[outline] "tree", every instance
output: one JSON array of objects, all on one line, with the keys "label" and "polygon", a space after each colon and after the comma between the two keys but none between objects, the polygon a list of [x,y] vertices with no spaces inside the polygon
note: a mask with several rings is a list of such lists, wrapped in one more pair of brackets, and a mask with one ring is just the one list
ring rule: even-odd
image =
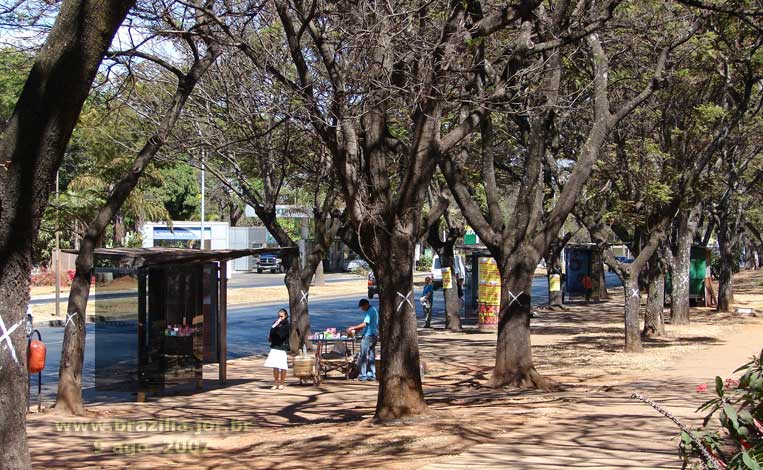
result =
[{"label": "tree", "polygon": [[[589,230],[591,237],[605,252],[605,262],[619,275],[625,286],[625,350],[632,352],[642,351],[639,323],[641,284],[640,275],[669,233],[676,214],[682,211],[691,212],[707,195],[700,190],[709,186],[710,173],[723,159],[723,150],[738,127],[756,113],[757,105],[752,92],[760,77],[753,71],[760,43],[760,35],[719,14],[705,19],[677,63],[671,82],[661,93],[648,111],[632,117],[615,136],[615,148],[609,153],[611,168],[601,168],[605,181],[614,182],[610,200],[597,207],[580,207],[576,214]],[[614,231],[620,239],[632,241],[632,250],[638,255],[632,264],[619,263],[606,247]],[[679,269],[688,273],[688,265],[679,267],[675,262],[687,260],[670,260],[670,252],[663,252],[673,266],[675,294],[688,304],[688,276],[678,276]],[[647,315],[645,332],[660,331],[654,315]],[[656,284],[660,278],[652,272],[647,284]],[[594,187],[605,184],[601,179],[595,178]],[[718,67],[719,59],[725,65]]]},{"label": "tree", "polygon": [[[443,288],[443,294],[445,302],[446,329],[460,331],[462,326],[459,313],[460,305],[458,294],[459,288],[457,284],[455,256],[455,244],[464,237],[463,224],[457,225],[453,223],[452,216],[446,212],[441,218],[428,229],[427,242],[439,256],[441,269],[450,269],[453,282],[452,288]],[[426,319],[425,328],[431,327],[431,308]]]},{"label": "tree", "polygon": [[[475,45],[514,24],[520,10],[537,8],[537,2],[527,2],[521,6],[455,2],[436,4],[315,3],[310,6],[299,1],[277,0],[273,2],[278,21],[274,27],[283,32],[292,59],[287,73],[263,60],[261,66],[290,91],[305,111],[311,125],[331,156],[340,185],[346,214],[361,256],[369,262],[379,283],[382,363],[376,418],[383,421],[421,413],[426,409],[421,382],[413,292],[413,249],[422,229],[441,214],[423,213],[426,194],[439,157],[447,153],[480,125],[486,100],[503,94],[501,87],[472,95],[459,95],[466,80],[461,71],[469,71],[477,61]],[[481,18],[472,13],[479,9]]]},{"label": "tree", "polygon": [[[76,270],[70,290],[66,316],[74,318],[65,329],[59,373],[58,390],[55,407],[57,411],[69,414],[84,414],[84,405],[82,399],[82,370],[84,362],[86,310],[94,261],[94,252],[107,227],[126,201],[148,165],[155,157],[169,136],[197,82],[222,52],[217,43],[210,40],[210,21],[196,10],[184,13],[177,22],[182,23],[186,20],[195,20],[190,32],[180,35],[187,43],[191,65],[186,72],[165,61],[132,48],[128,51],[110,52],[111,57],[138,57],[159,63],[177,77],[177,86],[158,127],[136,156],[131,167],[114,186],[105,202],[87,228],[83,235],[78,255],[75,262]],[[171,27],[176,21],[169,8],[162,19]],[[198,6],[209,9],[213,2],[208,0]]]},{"label": "tree", "polygon": [[744,215],[753,203],[757,203],[763,192],[759,189],[763,183],[763,144],[757,137],[761,131],[759,127],[746,126],[744,133],[738,136],[723,151],[721,174],[725,176],[722,181],[722,193],[711,211],[716,221],[716,231],[719,248],[719,270],[717,274],[719,283],[717,311],[728,312],[733,301],[733,292],[732,275],[739,269],[741,245],[744,233]]},{"label": "tree", "polygon": [[[256,215],[281,247],[288,248],[302,247],[301,254],[285,254],[282,265],[285,269],[284,281],[288,292],[291,327],[289,346],[297,354],[310,336],[309,297],[312,280],[328,249],[335,239],[341,224],[341,211],[337,203],[339,194],[332,164],[322,145],[315,145],[315,137],[310,127],[304,124],[298,109],[277,83],[271,83],[266,71],[259,68],[244,54],[238,53],[221,60],[201,85],[201,93],[194,97],[183,124],[187,135],[194,136],[181,142],[187,154],[208,155],[206,159],[192,158],[194,164],[207,170],[214,175],[226,190],[253,208]],[[297,206],[300,227],[289,226],[289,214],[278,214],[277,206],[290,203]],[[303,246],[303,229],[312,228],[313,239],[309,246]],[[248,52],[255,57],[263,56],[263,51],[253,49]]]},{"label": "tree", "polygon": [[[618,2],[607,2],[595,11],[575,12],[563,1],[550,8],[541,7],[536,15],[523,15],[520,20],[528,34],[514,50],[526,50],[527,54],[510,63],[516,80],[527,80],[504,112],[482,122],[479,163],[487,202],[484,209],[472,199],[463,170],[471,158],[443,158],[440,166],[465,217],[496,260],[501,276],[501,299],[495,367],[489,385],[497,387],[503,386],[548,388],[550,384],[535,370],[530,345],[531,286],[536,266],[555,240],[568,215],[572,211],[611,130],[661,86],[669,52],[685,41],[689,34],[662,40],[657,48],[660,52],[653,72],[643,69],[651,60],[652,43],[638,44],[638,37],[629,37],[638,47],[649,51],[629,76],[640,77],[642,89],[636,93],[614,88],[609,82],[610,60],[601,44],[622,42],[602,27],[614,13]],[[545,198],[544,172],[550,172],[561,188],[555,200]],[[583,109],[560,110],[561,103],[572,98],[562,94],[585,94]],[[645,11],[630,9],[618,20],[633,22],[632,27],[648,30],[650,25],[637,25]],[[567,45],[585,36],[588,55],[581,57]],[[494,142],[497,126],[510,129],[511,140]],[[572,64],[579,64],[584,59],[593,65],[582,77]],[[610,97],[617,89],[622,105],[615,111],[611,110]],[[612,71],[615,76],[630,74],[624,66]],[[567,166],[568,175],[562,179],[560,164]],[[500,180],[495,169],[504,167]],[[572,146],[565,148],[560,144],[568,140]]]},{"label": "tree", "polygon": [[4,339],[4,347],[0,349],[0,439],[3,451],[0,460],[2,468],[12,470],[30,468],[25,428],[27,379],[26,366],[26,340],[19,326],[29,300],[28,290],[30,281],[32,245],[36,237],[56,172],[61,163],[64,151],[103,56],[133,1],[100,2],[84,0],[72,0],[64,3],[42,48],[38,54],[6,128],[0,138],[0,254],[0,295],[4,299],[0,315],[5,327],[0,334]]}]

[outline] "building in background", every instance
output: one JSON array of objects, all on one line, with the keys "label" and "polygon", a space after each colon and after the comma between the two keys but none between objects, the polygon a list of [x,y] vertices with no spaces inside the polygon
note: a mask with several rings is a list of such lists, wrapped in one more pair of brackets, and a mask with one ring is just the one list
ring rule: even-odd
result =
[{"label": "building in background", "polygon": [[[141,229],[142,239],[142,247],[147,248],[154,247],[199,249],[202,245],[202,229],[200,221],[173,221],[171,225],[164,222],[146,222]],[[230,228],[228,222],[204,222],[203,243],[205,249],[220,250],[232,248],[230,244]],[[228,274],[233,268],[233,261],[228,261]]]}]

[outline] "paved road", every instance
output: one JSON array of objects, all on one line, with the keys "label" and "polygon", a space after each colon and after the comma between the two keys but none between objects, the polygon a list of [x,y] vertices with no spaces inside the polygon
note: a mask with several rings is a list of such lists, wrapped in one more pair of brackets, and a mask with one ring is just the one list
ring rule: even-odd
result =
[{"label": "paved road", "polygon": [[[266,353],[268,349],[267,335],[278,308],[285,307],[282,303],[267,305],[233,307],[229,309],[228,322],[228,359]],[[110,352],[108,358],[99,356],[99,360],[132,362],[136,356],[135,341],[129,341],[135,330],[135,325],[124,325],[113,334],[101,334],[104,330],[100,329],[95,335],[95,325],[87,324],[88,340],[86,344],[83,384],[86,388],[94,386],[95,350]],[[310,302],[310,317],[312,330],[323,330],[329,327],[343,328],[360,322],[362,317],[357,307],[358,295],[329,299],[317,299]],[[43,394],[48,397],[54,396],[62,345],[63,327],[41,327],[40,330],[47,347],[47,362],[43,377]],[[538,305],[547,302],[547,283],[545,278],[536,278],[533,285],[533,304]],[[442,289],[435,294],[433,321],[434,326],[444,324]],[[619,285],[616,276],[608,274],[607,283],[610,288]],[[424,321],[420,304],[416,302],[417,313],[420,323]],[[378,299],[373,299],[372,303],[378,306]],[[33,381],[36,388],[36,377]]]},{"label": "paved road", "polygon": [[[229,281],[228,285],[229,289],[233,289],[257,287],[278,287],[284,285],[284,274],[256,273],[234,273]],[[95,299],[105,300],[131,297],[135,293],[122,291],[114,292],[99,292],[98,289],[94,289],[91,293]],[[363,279],[355,274],[347,273],[327,273],[324,277],[327,284]],[[36,296],[31,300],[31,304],[35,305],[53,303],[55,300],[55,295],[50,294],[42,296]],[[67,301],[68,295],[68,291],[62,293],[61,297],[63,304]]]},{"label": "paved road", "polygon": [[[258,273],[234,273],[228,283],[229,288],[260,287],[276,287],[284,285],[284,274]],[[350,273],[329,273],[325,274],[325,283],[334,283],[362,279],[360,276]]]}]

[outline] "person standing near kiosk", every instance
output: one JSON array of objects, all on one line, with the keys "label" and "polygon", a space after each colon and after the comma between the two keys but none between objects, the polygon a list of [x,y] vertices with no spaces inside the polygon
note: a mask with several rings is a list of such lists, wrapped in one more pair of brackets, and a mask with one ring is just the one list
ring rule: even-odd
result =
[{"label": "person standing near kiosk", "polygon": [[377,309],[371,305],[367,299],[360,299],[358,306],[365,314],[363,322],[357,325],[347,328],[348,334],[353,334],[362,329],[362,334],[361,347],[358,360],[360,371],[358,378],[361,381],[370,381],[376,379],[375,355],[375,347],[378,339],[379,331],[379,314]]},{"label": "person standing near kiosk", "polygon": [[287,352],[289,348],[288,338],[290,329],[288,319],[288,312],[284,309],[278,310],[278,317],[271,327],[268,339],[271,344],[271,349],[265,363],[265,367],[272,368],[274,377],[274,385],[270,388],[282,390],[285,386],[285,383],[288,366],[288,359]]}]

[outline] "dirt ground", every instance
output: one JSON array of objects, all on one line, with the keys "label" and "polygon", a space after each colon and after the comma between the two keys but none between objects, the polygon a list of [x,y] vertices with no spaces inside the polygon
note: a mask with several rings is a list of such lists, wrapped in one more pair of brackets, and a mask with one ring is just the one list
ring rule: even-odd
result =
[{"label": "dirt ground", "polygon": [[[375,384],[329,379],[318,387],[297,385],[293,379],[284,391],[270,391],[271,372],[262,367],[263,357],[253,357],[228,362],[228,383],[220,388],[215,367],[205,369],[205,391],[198,394],[155,397],[146,403],[114,403],[93,405],[87,418],[71,419],[48,413],[30,415],[28,430],[34,468],[77,469],[143,469],[156,468],[213,469],[271,469],[376,468],[391,469],[512,468],[535,469],[564,468],[682,468],[676,451],[678,430],[653,410],[629,397],[634,391],[646,394],[692,425],[700,421],[694,411],[708,396],[694,391],[699,383],[711,383],[715,376],[730,377],[734,369],[763,347],[763,319],[694,308],[690,326],[667,326],[667,337],[647,342],[643,354],[623,354],[622,292],[612,292],[613,300],[593,305],[571,304],[568,311],[540,312],[533,322],[533,355],[539,371],[558,385],[556,392],[489,389],[481,385],[488,378],[494,356],[495,334],[470,328],[457,335],[440,330],[420,330],[420,343],[425,369],[424,387],[430,411],[425,416],[409,421],[378,425],[371,423],[377,391]],[[734,279],[739,303],[763,311],[763,271],[742,273]]]}]

